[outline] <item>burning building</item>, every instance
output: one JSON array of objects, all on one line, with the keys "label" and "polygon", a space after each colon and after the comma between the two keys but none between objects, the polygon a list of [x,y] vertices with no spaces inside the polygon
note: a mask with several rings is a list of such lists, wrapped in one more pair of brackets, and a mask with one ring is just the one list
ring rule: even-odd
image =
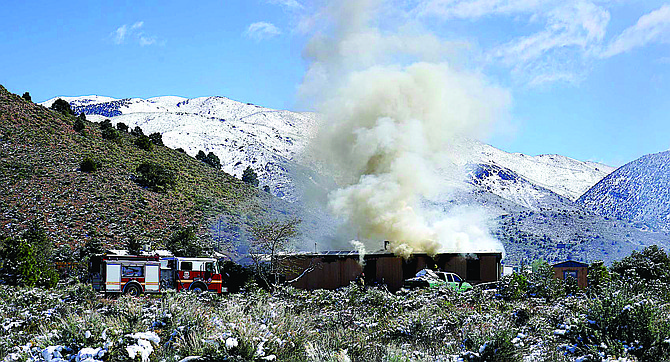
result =
[{"label": "burning building", "polygon": [[[284,262],[291,265],[291,271],[286,276],[286,280],[297,279],[292,285],[297,288],[310,290],[317,289],[334,289],[348,285],[364,272],[366,284],[382,284],[387,286],[390,291],[396,291],[402,287],[404,280],[415,276],[418,271],[425,268],[436,268],[440,270],[456,273],[472,284],[496,281],[500,278],[502,271],[502,252],[485,252],[469,254],[445,253],[440,253],[433,256],[423,253],[415,253],[408,260],[387,251],[383,251],[361,255],[356,251],[330,251],[321,253],[300,253],[292,254],[284,258]],[[305,271],[311,269],[311,271],[297,278]]]}]

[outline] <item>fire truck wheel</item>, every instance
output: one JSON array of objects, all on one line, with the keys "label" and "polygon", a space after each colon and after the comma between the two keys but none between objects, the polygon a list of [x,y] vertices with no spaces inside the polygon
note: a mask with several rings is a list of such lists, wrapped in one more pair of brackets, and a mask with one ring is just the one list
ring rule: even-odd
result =
[{"label": "fire truck wheel", "polygon": [[127,285],[124,289],[124,294],[126,294],[135,297],[141,295],[142,291],[140,286],[136,284],[133,284],[135,283]]},{"label": "fire truck wheel", "polygon": [[190,290],[196,293],[200,293],[206,291],[207,289],[207,288],[204,284],[200,283],[194,283],[190,288]]}]

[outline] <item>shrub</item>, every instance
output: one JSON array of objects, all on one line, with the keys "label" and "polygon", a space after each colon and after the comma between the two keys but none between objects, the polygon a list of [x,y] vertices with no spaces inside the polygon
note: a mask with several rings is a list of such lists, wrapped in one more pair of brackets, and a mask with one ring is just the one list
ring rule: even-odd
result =
[{"label": "shrub", "polygon": [[182,153],[186,153],[186,152],[183,148],[180,147],[175,150]]},{"label": "shrub", "polygon": [[99,125],[102,130],[109,128],[113,128],[112,124],[110,119],[106,119],[102,121],[101,121]]},{"label": "shrub", "polygon": [[162,136],[160,133],[156,132],[154,133],[153,133],[148,136],[152,143],[156,145],[161,146],[163,145]]},{"label": "shrub", "polygon": [[51,105],[51,109],[64,115],[72,115],[73,113],[69,103],[66,101],[60,98],[59,98]]},{"label": "shrub", "polygon": [[515,273],[503,277],[499,283],[499,292],[503,299],[508,300],[518,300],[525,297],[527,295],[529,284],[525,274],[515,272]]},{"label": "shrub", "polygon": [[259,180],[258,180],[256,172],[249,166],[244,170],[242,177],[242,181],[249,184],[257,187],[259,184]]},{"label": "shrub", "polygon": [[220,159],[213,152],[209,152],[209,154],[202,161],[212,167],[216,169],[220,169],[221,167]]},{"label": "shrub", "polygon": [[146,162],[139,165],[136,170],[140,175],[134,180],[139,184],[157,192],[164,192],[169,189],[173,189],[175,185],[175,177],[174,173],[160,164],[153,162]]},{"label": "shrub", "polygon": [[137,126],[132,130],[131,130],[130,134],[137,137],[141,136],[144,136],[144,132],[143,131],[139,126]]},{"label": "shrub", "polygon": [[195,157],[196,159],[202,161],[206,158],[206,154],[201,150],[199,150]]},{"label": "shrub", "polygon": [[145,150],[146,151],[152,151],[153,149],[153,144],[149,138],[150,137],[148,137],[144,135],[140,135],[135,139],[134,144],[141,149]]},{"label": "shrub", "polygon": [[78,132],[81,133],[85,128],[85,124],[82,118],[78,117],[77,118],[74,123],[73,129]]},{"label": "shrub", "polygon": [[506,362],[522,361],[522,357],[512,342],[512,334],[508,331],[500,331],[495,334],[493,339],[485,342],[480,348],[480,354],[479,358],[469,359],[470,360],[493,362],[495,361]]},{"label": "shrub", "polygon": [[175,256],[184,257],[194,257],[202,255],[204,250],[196,235],[193,227],[189,226],[179,230],[173,234],[166,244],[167,249]]},{"label": "shrub", "polygon": [[127,133],[129,128],[126,124],[122,122],[118,122],[116,126],[118,131],[121,132]]},{"label": "shrub", "polygon": [[615,261],[612,265],[611,270],[626,278],[640,278],[647,281],[654,280],[658,280],[666,283],[670,283],[670,259],[663,249],[655,245],[646,248],[641,252],[633,251],[631,255],[624,258],[620,261]]},{"label": "shrub", "polygon": [[118,131],[110,126],[111,127],[103,128],[101,134],[101,135],[103,139],[110,140],[114,140],[118,139],[120,135]]},{"label": "shrub", "polygon": [[130,255],[140,255],[142,249],[142,245],[139,241],[134,235],[130,235],[126,243],[125,244],[126,249]]},{"label": "shrub", "polygon": [[58,275],[54,267],[51,259],[52,255],[52,245],[45,232],[37,221],[33,221],[28,230],[25,231],[18,240],[7,238],[2,241],[2,247],[0,247],[0,259],[2,262],[2,267],[0,270],[0,275],[5,282],[11,285],[18,285],[31,287],[36,286],[51,287],[55,286],[58,281]]},{"label": "shrub", "polygon": [[32,102],[31,96],[30,96],[29,92],[25,92],[22,96],[23,99],[29,102]]},{"label": "shrub", "polygon": [[101,163],[87,156],[80,163],[80,170],[83,172],[92,173],[90,172],[95,172],[101,165]]}]

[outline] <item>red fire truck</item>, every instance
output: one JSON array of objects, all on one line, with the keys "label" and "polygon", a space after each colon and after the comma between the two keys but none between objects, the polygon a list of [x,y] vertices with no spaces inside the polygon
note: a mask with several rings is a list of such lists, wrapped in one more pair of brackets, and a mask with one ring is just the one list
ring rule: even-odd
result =
[{"label": "red fire truck", "polygon": [[166,257],[161,259],[161,288],[174,289],[178,291],[187,290],[198,291],[207,291],[219,293],[227,292],[227,287],[223,286],[223,279],[218,267],[217,259],[211,258]]},{"label": "red fire truck", "polygon": [[128,294],[134,296],[144,294],[159,293],[167,289],[188,290],[198,292],[207,291],[219,293],[226,292],[227,288],[223,284],[223,278],[219,271],[217,259],[211,258],[194,258],[147,256],[113,255],[105,255],[92,257],[90,268],[93,288],[108,294]]}]

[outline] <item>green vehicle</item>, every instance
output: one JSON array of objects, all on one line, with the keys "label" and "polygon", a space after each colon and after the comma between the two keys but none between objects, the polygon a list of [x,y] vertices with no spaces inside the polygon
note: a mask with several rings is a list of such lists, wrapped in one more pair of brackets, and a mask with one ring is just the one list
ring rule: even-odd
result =
[{"label": "green vehicle", "polygon": [[405,280],[404,286],[408,288],[435,288],[444,285],[448,286],[460,292],[466,291],[473,288],[471,284],[465,281],[456,273],[439,271],[435,271],[428,269],[423,269],[416,273],[416,277]]}]

